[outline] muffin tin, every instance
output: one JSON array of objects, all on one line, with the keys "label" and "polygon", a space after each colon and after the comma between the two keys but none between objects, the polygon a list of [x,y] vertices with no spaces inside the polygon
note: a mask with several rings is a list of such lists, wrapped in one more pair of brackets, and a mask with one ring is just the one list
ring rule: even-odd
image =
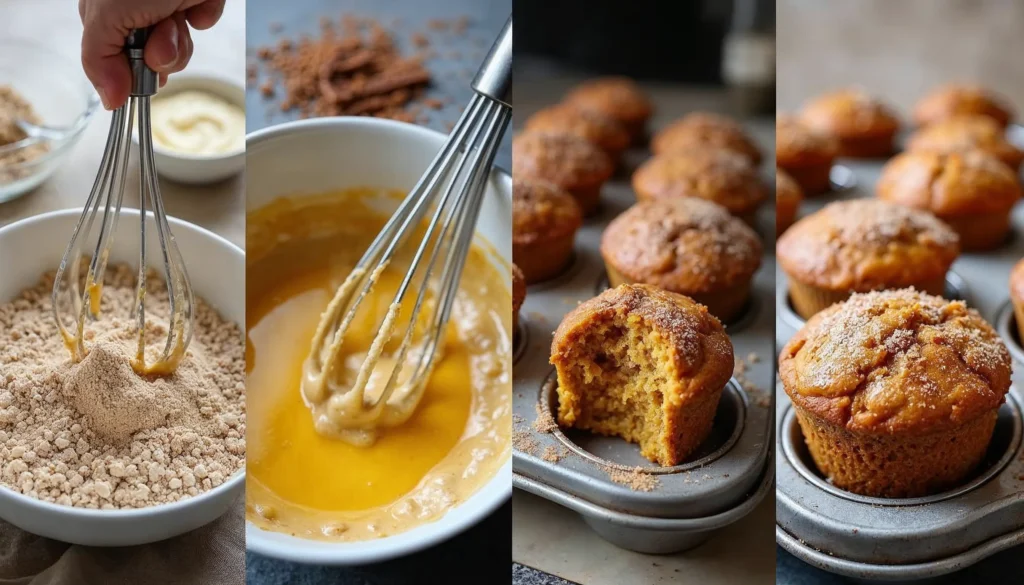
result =
[{"label": "muffin tin", "polygon": [[[979,472],[967,483],[951,491],[923,498],[903,499],[867,498],[833,487],[821,476],[810,459],[789,400],[780,385],[777,391],[776,499],[776,541],[789,552],[813,566],[849,577],[883,580],[911,580],[933,577],[960,570],[1006,548],[1024,543],[1024,450],[1022,446],[1022,406],[1024,402],[1024,349],[1020,344],[1009,304],[1008,277],[1013,264],[1024,255],[1024,205],[1018,205],[1013,216],[1013,232],[1004,245],[986,253],[963,253],[947,276],[947,296],[963,299],[998,329],[1014,358],[1013,385],[1000,411],[993,442]],[[798,217],[806,216],[831,201],[870,196],[885,161],[856,161],[841,159],[841,164],[853,172],[855,187],[804,200]],[[779,313],[775,339],[779,350],[804,322],[789,306],[787,276],[778,268],[776,304]],[[1011,130],[1012,137],[1022,129]]]},{"label": "muffin tin", "polygon": [[[693,547],[710,537],[713,532],[745,516],[773,489],[775,467],[772,463],[773,394],[774,262],[771,228],[774,223],[773,210],[766,204],[758,219],[767,254],[754,280],[752,301],[735,323],[725,325],[738,359],[756,355],[757,363],[749,363],[745,376],[761,390],[747,392],[735,378],[723,392],[711,435],[687,463],[664,469],[642,457],[636,445],[574,429],[539,431],[532,426],[541,408],[555,417],[557,409],[554,368],[548,362],[553,332],[567,312],[608,287],[599,247],[601,235],[608,223],[636,201],[629,185],[629,172],[648,155],[638,150],[628,152],[620,172],[603,187],[601,209],[586,221],[577,234],[573,261],[563,274],[549,281],[530,286],[521,312],[514,370],[514,426],[518,445],[532,443],[530,450],[513,450],[513,485],[577,512],[601,536],[619,547],[645,553],[673,553]],[[612,481],[610,474],[632,471],[659,484],[650,491],[641,491]],[[767,123],[754,133],[769,156],[773,140]],[[668,103],[662,108],[664,123],[687,112],[670,112]],[[558,461],[547,461],[544,452],[558,454]],[[524,120],[522,107],[516,121]]]}]

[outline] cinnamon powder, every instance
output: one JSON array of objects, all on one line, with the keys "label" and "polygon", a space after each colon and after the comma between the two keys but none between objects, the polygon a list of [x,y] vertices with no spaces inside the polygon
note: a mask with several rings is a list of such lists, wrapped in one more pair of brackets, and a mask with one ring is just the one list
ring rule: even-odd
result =
[{"label": "cinnamon powder", "polygon": [[[78,364],[71,363],[50,311],[51,272],[13,301],[0,306],[0,484],[43,501],[88,508],[137,508],[189,498],[219,485],[245,465],[244,341],[239,329],[197,298],[195,331],[191,345],[175,374],[164,377],[139,377],[129,365],[135,339],[130,319],[134,296],[135,271],[124,265],[108,268],[103,299],[103,317],[86,328],[87,356]],[[158,279],[150,277],[147,293],[147,337],[165,336],[169,305],[166,290]]]}]

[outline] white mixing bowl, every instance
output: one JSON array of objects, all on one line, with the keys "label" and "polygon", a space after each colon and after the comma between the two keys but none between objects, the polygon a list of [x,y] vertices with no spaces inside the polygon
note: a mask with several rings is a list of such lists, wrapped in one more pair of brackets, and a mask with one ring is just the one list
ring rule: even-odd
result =
[{"label": "white mixing bowl", "polygon": [[[250,134],[247,139],[247,206],[249,210],[259,209],[277,197],[319,193],[353,187],[376,187],[409,191],[443,145],[445,136],[432,130],[404,123],[363,117],[341,117],[316,119],[284,124]],[[477,493],[436,521],[393,536],[370,541],[337,543],[309,540],[261,529],[247,522],[246,543],[249,550],[274,558],[305,563],[349,565],[377,562],[409,554],[444,541],[480,521],[512,496],[512,468],[510,459]],[[477,238],[490,244],[500,258],[492,258],[494,265],[511,284],[511,177],[504,172],[494,171],[490,178],[476,233]]]},{"label": "white mixing bowl", "polygon": [[[244,490],[244,469],[221,485],[198,496],[173,503],[132,510],[98,510],[70,507],[41,501],[0,486],[0,518],[32,533],[71,543],[93,546],[129,546],[166,539],[205,525],[222,515]],[[232,243],[206,230],[170,217],[171,227],[187,267],[195,293],[214,307],[224,317],[242,326],[245,321],[244,252]],[[36,285],[43,273],[57,267],[81,210],[73,209],[42,214],[0,228],[0,302],[10,301],[23,290]],[[124,262],[137,267],[139,239],[139,210],[124,209],[112,240],[111,263]],[[155,222],[146,231],[151,237],[148,250],[157,250]]]}]

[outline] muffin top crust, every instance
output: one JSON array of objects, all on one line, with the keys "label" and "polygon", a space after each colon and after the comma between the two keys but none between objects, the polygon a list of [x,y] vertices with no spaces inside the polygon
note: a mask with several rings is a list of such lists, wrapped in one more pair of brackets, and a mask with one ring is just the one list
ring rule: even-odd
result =
[{"label": "muffin top crust", "polygon": [[683,387],[681,393],[695,395],[721,389],[732,376],[734,365],[733,347],[720,321],[708,312],[704,306],[683,295],[667,291],[645,284],[622,284],[582,303],[565,317],[555,332],[551,349],[551,362],[555,364],[595,326],[615,325],[650,328],[649,341],[654,346],[667,349],[669,358]]},{"label": "muffin top crust", "polygon": [[576,201],[569,193],[546,181],[516,177],[513,181],[513,242],[517,244],[530,244],[539,240],[557,238],[576,231],[582,224],[582,213]]},{"label": "muffin top crust", "polygon": [[612,175],[615,167],[607,154],[595,145],[582,138],[566,134],[551,134],[535,132],[528,132],[518,135],[513,141],[514,175],[525,178],[535,178],[549,181],[563,188],[570,190],[602,183]]},{"label": "muffin top crust", "polygon": [[978,85],[959,83],[952,83],[940,87],[923,97],[915,106],[913,110],[914,122],[921,127],[952,117],[964,115],[978,115],[988,117],[1001,127],[1005,127],[1014,116],[1012,109],[1003,98]]},{"label": "muffin top crust", "polygon": [[1013,168],[1018,167],[1024,159],[1024,153],[1006,139],[1004,128],[987,116],[973,116],[956,116],[937,121],[919,130],[908,139],[907,149],[915,151],[929,151],[941,153],[960,152],[968,152],[972,150],[979,150],[989,153]]},{"label": "muffin top crust", "polygon": [[697,294],[723,289],[749,281],[761,264],[762,245],[758,236],[750,227],[718,205],[695,197],[640,201],[610,223],[602,235],[601,252],[607,262],[629,279],[688,294]]},{"label": "muffin top crust", "polygon": [[885,434],[935,432],[955,427],[1001,406],[1010,385],[1011,361],[1007,350],[993,328],[976,312],[960,301],[950,301],[908,289],[853,295],[847,302],[839,303],[812,317],[784,348],[780,356],[779,371],[785,390],[793,402],[823,419],[854,432]]},{"label": "muffin top crust", "polygon": [[1015,172],[995,157],[979,151],[946,154],[924,151],[911,151],[899,154],[886,163],[876,187],[876,194],[883,200],[930,211],[941,217],[946,216],[1004,212],[1011,208],[1021,198],[1021,187]]},{"label": "muffin top crust", "polygon": [[564,103],[584,109],[595,110],[615,119],[632,124],[641,123],[651,116],[653,108],[648,99],[633,80],[625,77],[602,77],[579,84],[565,96]]},{"label": "muffin top crust", "polygon": [[574,135],[589,141],[610,154],[621,152],[629,146],[631,138],[627,130],[617,121],[597,111],[578,108],[561,104],[540,109],[527,120],[524,130],[531,132]]},{"label": "muffin top crust", "polygon": [[871,136],[883,136],[895,134],[899,127],[899,120],[893,111],[879,100],[859,89],[844,89],[821,95],[805,104],[800,115],[802,121],[813,129],[830,133],[841,139]]},{"label": "muffin top crust", "polygon": [[959,239],[955,231],[929,212],[872,199],[858,199],[834,202],[795,223],[777,241],[777,259],[787,274],[801,282],[825,289],[839,291],[851,290],[862,292],[884,288],[898,288],[944,275],[960,253]]},{"label": "muffin top crust", "polygon": [[767,197],[767,191],[756,170],[745,157],[732,152],[719,150],[688,150],[662,154],[651,158],[637,169],[632,178],[632,185],[639,198],[653,199],[695,196],[720,204],[732,213],[741,214],[754,211]]},{"label": "muffin top crust", "polygon": [[708,148],[728,150],[746,157],[754,166],[760,163],[762,156],[759,149],[746,133],[741,125],[731,118],[713,113],[696,112],[687,115],[658,132],[652,139],[651,148],[657,154],[677,150],[691,150],[695,148]]},{"label": "muffin top crust", "polygon": [[829,164],[835,159],[838,153],[838,145],[835,139],[831,134],[812,129],[794,116],[782,114],[776,118],[776,164],[785,167],[796,167]]}]

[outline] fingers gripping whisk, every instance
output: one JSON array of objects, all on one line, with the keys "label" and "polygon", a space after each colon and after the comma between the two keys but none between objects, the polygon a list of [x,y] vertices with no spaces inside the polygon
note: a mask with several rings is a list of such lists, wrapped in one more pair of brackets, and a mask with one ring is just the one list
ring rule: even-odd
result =
[{"label": "fingers gripping whisk", "polygon": [[[420,400],[439,352],[456,296],[496,151],[511,117],[511,106],[506,102],[511,51],[511,18],[474,81],[474,96],[432,164],[386,224],[332,300],[318,325],[306,363],[302,387],[319,432],[357,444],[371,444],[379,428],[402,424],[411,416]],[[353,350],[346,342],[362,305],[372,298],[384,273],[401,265],[406,269],[389,304],[376,312],[376,333],[365,352]]]},{"label": "fingers gripping whisk", "polygon": [[[134,123],[138,120],[139,151],[140,225],[139,268],[135,306],[132,317],[138,330],[137,352],[131,363],[138,373],[163,374],[173,372],[191,340],[194,322],[194,297],[185,266],[170,229],[157,180],[150,122],[150,97],[156,93],[159,77],[143,62],[143,51],[148,35],[146,29],[133,30],[126,41],[125,50],[133,77],[132,92],[128,102],[113,112],[105,149],[96,178],[58,269],[52,295],[53,312],[61,334],[75,361],[83,359],[87,353],[85,329],[87,322],[100,318],[103,281],[123,202],[128,171],[129,153]],[[148,331],[146,305],[148,270],[147,229],[155,225],[164,283],[169,297],[170,315],[166,328],[151,322]],[[152,337],[161,334],[165,337],[162,349],[157,346],[157,352],[146,352]]]}]

